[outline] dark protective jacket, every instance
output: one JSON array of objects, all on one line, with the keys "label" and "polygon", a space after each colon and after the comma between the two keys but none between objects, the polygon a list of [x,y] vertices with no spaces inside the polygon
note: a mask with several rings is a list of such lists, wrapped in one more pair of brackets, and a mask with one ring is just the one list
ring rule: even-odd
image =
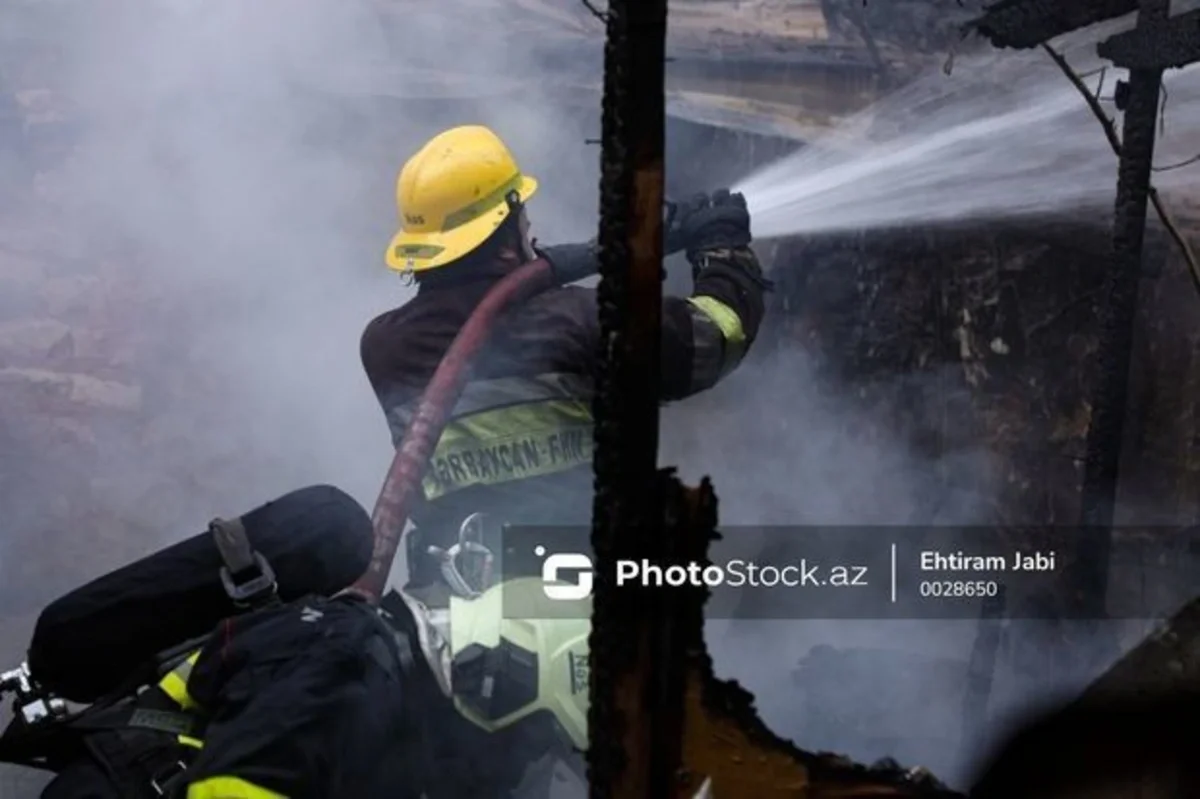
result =
[{"label": "dark protective jacket", "polygon": [[[593,425],[591,404],[601,342],[596,290],[567,285],[541,293],[511,311],[497,324],[435,449],[424,483],[424,499],[410,513],[416,527],[455,531],[462,517],[477,511],[493,513],[510,522],[528,524],[586,524],[591,514]],[[763,312],[763,285],[755,256],[750,249],[711,251],[689,298],[665,297],[663,303],[661,400],[679,400],[713,386],[738,364],[757,335]],[[471,274],[443,279],[436,273],[421,283],[415,299],[370,321],[360,341],[363,366],[387,418],[394,444],[398,445],[425,388],[450,344],[502,270],[472,270]],[[596,259],[592,245],[565,245],[538,251],[558,267],[573,259]]]},{"label": "dark protective jacket", "polygon": [[414,663],[412,649],[399,650],[392,631],[369,605],[352,597],[329,599],[316,597],[225,620],[202,649],[187,680],[187,694],[207,715],[203,746],[189,769],[180,799],[323,799],[327,797],[418,797],[423,780],[426,712],[420,705],[429,692],[404,664]]},{"label": "dark protective jacket", "polygon": [[189,715],[194,721],[190,735],[130,726],[89,735],[90,755],[64,770],[43,793],[43,799],[250,799],[402,799],[424,795],[429,799],[480,799],[503,796],[520,782],[527,766],[548,749],[548,728],[524,724],[506,735],[479,730],[456,711],[421,657],[415,619],[403,601],[390,593],[379,612],[354,597],[308,599],[271,606],[223,621],[206,642],[136,701],[140,708],[171,716]]},{"label": "dark protective jacket", "polygon": [[204,742],[173,799],[406,799],[483,799],[505,795],[519,780],[528,764],[541,753],[536,726],[503,739],[475,727],[458,713],[442,691],[421,652],[415,619],[403,600],[390,593],[377,611],[355,597],[315,598],[268,608],[224,621],[201,650],[186,680],[188,699],[204,709]]}]

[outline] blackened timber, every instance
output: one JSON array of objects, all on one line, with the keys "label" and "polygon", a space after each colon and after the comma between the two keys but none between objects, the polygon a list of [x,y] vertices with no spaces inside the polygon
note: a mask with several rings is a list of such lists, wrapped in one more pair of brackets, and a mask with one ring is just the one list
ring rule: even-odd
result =
[{"label": "blackened timber", "polygon": [[1154,21],[1114,36],[1097,45],[1097,54],[1118,66],[1130,69],[1158,69],[1181,68],[1200,60],[1200,8],[1168,19]]},{"label": "blackened timber", "polygon": [[600,258],[599,306],[602,347],[594,408],[596,427],[596,487],[592,536],[595,564],[591,650],[588,771],[590,797],[653,799],[671,796],[681,754],[683,681],[670,685],[654,681],[657,670],[669,666],[670,653],[662,650],[670,608],[660,603],[666,591],[648,593],[615,586],[615,562],[621,558],[655,557],[663,542],[662,483],[657,472],[659,363],[662,289],[662,236],[665,116],[664,72],[667,0],[611,0],[608,6],[602,122]]},{"label": "blackened timber", "polygon": [[[1113,260],[1105,284],[1098,353],[1099,360],[1086,444],[1081,527],[1088,528],[1081,552],[1084,570],[1078,596],[1100,616],[1104,615],[1108,566],[1126,410],[1134,332],[1162,70],[1132,70],[1129,80],[1128,104],[1125,108],[1113,232]],[[1143,0],[1138,22],[1138,27],[1165,19],[1169,14],[1170,0]]]},{"label": "blackened timber", "polygon": [[[1200,777],[1192,740],[1176,731],[1200,710],[1196,687],[1200,682],[1200,650],[1194,644],[1200,636],[1200,598],[1185,605],[1152,634],[1122,656],[1073,701],[1025,724],[1000,750],[971,791],[972,799],[1007,799],[1014,796],[1086,795],[1091,796],[1196,796],[1200,788]],[[1107,791],[1103,786],[1122,786]]]},{"label": "blackened timber", "polygon": [[970,26],[997,47],[1024,49],[1035,47],[1057,36],[1109,19],[1125,15],[1137,9],[1137,0],[1002,0],[987,8],[984,14]]}]

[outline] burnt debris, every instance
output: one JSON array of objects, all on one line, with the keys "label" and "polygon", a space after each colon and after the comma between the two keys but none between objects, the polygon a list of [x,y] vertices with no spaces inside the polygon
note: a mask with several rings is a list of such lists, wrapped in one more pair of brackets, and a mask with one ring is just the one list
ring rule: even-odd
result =
[{"label": "burnt debris", "polygon": [[1100,22],[1130,13],[1137,9],[1139,0],[1002,0],[989,6],[983,15],[969,26],[996,47],[1022,49],[1032,48],[1058,36]]}]

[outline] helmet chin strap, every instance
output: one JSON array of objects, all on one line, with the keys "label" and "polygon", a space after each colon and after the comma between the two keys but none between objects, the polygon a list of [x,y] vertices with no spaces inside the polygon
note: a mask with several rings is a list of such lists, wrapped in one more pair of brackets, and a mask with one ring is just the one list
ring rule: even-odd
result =
[{"label": "helmet chin strap", "polygon": [[506,197],[506,201],[512,213],[518,215],[518,229],[520,236],[521,255],[524,263],[528,263],[538,258],[534,246],[537,241],[529,236],[530,223],[526,214],[525,207],[516,191],[510,191]]}]

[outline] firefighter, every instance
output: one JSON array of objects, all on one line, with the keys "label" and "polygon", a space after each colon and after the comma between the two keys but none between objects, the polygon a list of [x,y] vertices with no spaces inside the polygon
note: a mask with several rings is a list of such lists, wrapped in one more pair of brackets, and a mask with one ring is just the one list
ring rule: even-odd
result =
[{"label": "firefighter", "polygon": [[552,620],[524,620],[510,611],[542,583],[528,579],[502,583],[474,600],[452,600],[448,612],[438,619],[417,600],[392,590],[376,610],[353,595],[274,604],[223,622],[203,646],[187,658],[158,685],[139,695],[139,707],[194,717],[193,734],[174,740],[167,733],[136,730],[135,746],[87,759],[62,773],[43,793],[43,799],[99,799],[165,796],[177,799],[289,799],[350,797],[390,799],[508,796],[517,788],[528,789],[528,766],[538,760],[563,761],[581,770],[579,752],[586,748],[588,601]]},{"label": "firefighter", "polygon": [[[592,243],[539,247],[531,237],[526,204],[539,188],[536,179],[522,172],[509,149],[494,132],[480,125],[449,129],[430,140],[403,166],[395,188],[401,226],[385,254],[388,267],[412,278],[418,289],[411,301],[370,321],[361,339],[362,363],[398,446],[427,384],[459,330],[492,285],[515,268],[539,256],[549,262],[561,287],[541,293],[508,314],[495,328],[434,451],[418,502],[409,514],[415,529],[406,537],[410,592],[441,608],[449,593],[437,553],[449,552],[465,519],[485,517],[492,532],[503,524],[574,526],[581,531],[572,548],[586,545],[581,527],[590,523],[593,493],[591,404],[601,343],[596,290],[565,285],[597,272],[597,252]],[[751,248],[750,216],[742,196],[720,191],[679,206],[667,225],[666,252],[685,251],[692,266],[695,287],[690,298],[666,297],[663,303],[661,400],[679,400],[713,386],[737,366],[755,339],[764,311],[763,293],[770,287]],[[518,563],[505,552],[504,575],[536,573],[537,561]]]}]

